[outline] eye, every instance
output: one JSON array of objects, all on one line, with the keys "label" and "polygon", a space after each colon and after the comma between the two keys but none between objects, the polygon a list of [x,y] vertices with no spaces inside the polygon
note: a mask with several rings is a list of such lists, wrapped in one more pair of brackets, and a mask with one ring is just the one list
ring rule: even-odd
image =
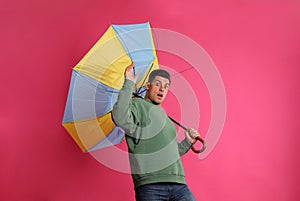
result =
[{"label": "eye", "polygon": [[161,87],[161,83],[158,81],[156,81],[155,84],[156,87]]},{"label": "eye", "polygon": [[169,84],[165,84],[165,89],[169,89],[170,85]]}]

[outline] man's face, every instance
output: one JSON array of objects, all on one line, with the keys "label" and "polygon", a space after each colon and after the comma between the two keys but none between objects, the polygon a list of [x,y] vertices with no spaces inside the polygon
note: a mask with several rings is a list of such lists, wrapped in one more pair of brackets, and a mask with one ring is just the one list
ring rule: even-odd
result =
[{"label": "man's face", "polygon": [[168,79],[160,76],[155,76],[152,82],[151,83],[147,83],[146,88],[147,90],[145,98],[146,100],[150,100],[151,101],[155,104],[159,105],[162,103],[166,96],[168,92],[169,86],[170,84]]}]

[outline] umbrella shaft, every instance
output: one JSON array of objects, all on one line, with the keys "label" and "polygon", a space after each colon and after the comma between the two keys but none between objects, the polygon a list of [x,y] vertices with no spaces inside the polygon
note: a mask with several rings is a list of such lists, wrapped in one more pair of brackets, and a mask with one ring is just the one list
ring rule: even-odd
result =
[{"label": "umbrella shaft", "polygon": [[188,129],[181,124],[169,116],[168,116],[170,120],[171,120],[176,124],[182,128],[182,129],[186,130]]}]

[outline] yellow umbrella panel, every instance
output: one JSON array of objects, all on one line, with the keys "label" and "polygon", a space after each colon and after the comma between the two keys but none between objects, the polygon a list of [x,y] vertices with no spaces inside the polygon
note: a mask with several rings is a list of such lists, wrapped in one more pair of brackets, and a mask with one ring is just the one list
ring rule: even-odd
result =
[{"label": "yellow umbrella panel", "polygon": [[63,119],[62,124],[78,145],[84,152],[98,149],[120,143],[124,137],[124,131],[120,128],[115,126],[111,118],[110,112],[117,99],[119,91],[123,85],[125,68],[133,62],[135,63],[135,72],[140,75],[136,88],[142,87],[150,71],[158,68],[158,63],[151,32],[151,28],[149,23],[142,24],[118,25],[111,25],[100,39],[73,69],[69,91]]}]

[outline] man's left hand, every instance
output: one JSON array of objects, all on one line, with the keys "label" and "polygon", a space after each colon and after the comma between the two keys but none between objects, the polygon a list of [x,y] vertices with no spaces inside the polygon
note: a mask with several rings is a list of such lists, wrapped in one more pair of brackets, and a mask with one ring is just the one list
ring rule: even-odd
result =
[{"label": "man's left hand", "polygon": [[199,136],[200,136],[198,132],[194,129],[193,128],[189,128],[185,131],[185,135],[188,140],[191,144],[193,144],[197,141],[196,140],[195,138]]}]

